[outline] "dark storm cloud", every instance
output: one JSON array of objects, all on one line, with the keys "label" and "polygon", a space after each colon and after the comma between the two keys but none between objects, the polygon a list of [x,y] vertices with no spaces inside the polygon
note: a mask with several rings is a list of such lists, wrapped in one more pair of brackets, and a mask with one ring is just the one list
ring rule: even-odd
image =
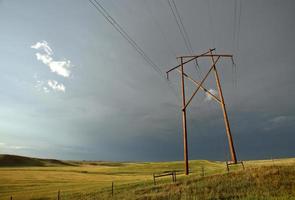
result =
[{"label": "dark storm cloud", "polygon": [[[180,102],[178,85],[180,81],[175,71],[170,78],[175,91],[171,90],[166,81],[156,73],[91,5],[84,1],[42,2],[30,1],[24,5],[9,1],[0,1],[0,37],[3,42],[0,51],[2,58],[0,81],[1,113],[1,152],[71,159],[140,160],[171,160],[182,159],[182,143]],[[291,1],[242,1],[239,37],[239,47],[234,40],[234,1],[206,1],[176,1],[195,53],[203,52],[214,46],[219,52],[234,53],[238,69],[238,86],[233,88],[233,78],[231,61],[223,60],[218,66],[237,150],[240,159],[294,156],[295,149],[290,141],[294,141],[294,126],[295,109],[294,105],[295,71],[293,60],[295,48],[292,42],[295,34],[294,17],[295,2]],[[163,72],[176,64],[175,55],[183,55],[187,53],[179,31],[166,1],[129,0],[101,2],[146,52],[160,67]],[[189,107],[188,118],[189,156],[195,158],[224,160],[227,156],[226,136],[220,107],[212,101],[205,100],[206,96],[201,92]],[[65,94],[55,93],[46,94],[35,89],[35,74],[42,78],[53,78],[42,64],[35,59],[35,52],[29,46],[45,39],[53,50],[56,57],[70,59],[72,64],[71,73],[72,77],[65,81],[66,90]],[[214,80],[211,76],[207,83],[208,89],[214,89]],[[203,76],[209,62],[200,61]],[[187,72],[198,78],[191,65],[186,67]],[[193,85],[188,84],[187,95],[194,90]]]}]

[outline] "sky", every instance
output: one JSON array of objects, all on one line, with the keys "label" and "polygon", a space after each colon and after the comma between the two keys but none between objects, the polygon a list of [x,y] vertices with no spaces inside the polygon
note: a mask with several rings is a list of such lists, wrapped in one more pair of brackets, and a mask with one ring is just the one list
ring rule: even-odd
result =
[{"label": "sky", "polygon": [[[180,80],[176,71],[172,72],[168,81],[156,71],[142,57],[87,0],[26,0],[0,0],[0,59],[0,154],[13,154],[37,157],[73,160],[157,161],[183,160]],[[253,1],[235,0],[174,0],[189,38],[194,54],[206,52],[210,48],[216,48],[216,52],[233,54],[236,65],[235,69],[229,59],[223,59],[217,64],[237,154],[239,160],[291,157],[295,157],[295,90],[294,42],[295,28],[295,2],[291,0],[259,0]],[[124,29],[160,69],[162,73],[178,64],[176,56],[189,55],[167,0],[98,0],[110,14]],[[221,107],[202,92],[198,93],[189,106],[187,110],[189,159],[227,160],[229,155]],[[205,60],[199,60],[200,69],[196,71],[193,65],[185,65],[185,71],[198,80],[207,72],[211,64]],[[216,91],[214,79],[211,75],[203,85],[212,91]],[[188,98],[196,87],[186,81],[186,93]]]}]

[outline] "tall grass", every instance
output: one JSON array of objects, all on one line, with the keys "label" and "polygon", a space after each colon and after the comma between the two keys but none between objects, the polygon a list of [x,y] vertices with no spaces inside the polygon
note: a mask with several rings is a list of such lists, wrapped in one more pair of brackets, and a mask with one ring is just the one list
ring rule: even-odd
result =
[{"label": "tall grass", "polygon": [[[226,168],[223,162],[197,161],[191,161],[190,164],[192,174],[188,176],[178,174],[176,183],[172,183],[171,177],[161,179],[157,180],[157,185],[153,185],[152,177],[152,173],[174,170],[181,170],[183,166],[182,162],[133,163],[108,163],[104,162],[80,163],[75,166],[51,167],[46,167],[0,168],[0,200],[8,199],[12,195],[14,200],[26,200],[30,199],[39,200],[48,200],[57,198],[57,191],[61,190],[61,200],[82,200],[112,199],[116,200],[127,199],[149,200],[168,199],[205,199],[215,200],[220,199],[269,199],[274,200],[295,199],[295,159],[282,159],[284,160],[247,161],[245,164],[246,169],[243,171],[241,166],[233,166],[230,173],[227,173]],[[115,184],[114,189],[114,196],[111,195],[111,183],[113,180]],[[202,176],[202,165],[205,170],[205,176]]]}]

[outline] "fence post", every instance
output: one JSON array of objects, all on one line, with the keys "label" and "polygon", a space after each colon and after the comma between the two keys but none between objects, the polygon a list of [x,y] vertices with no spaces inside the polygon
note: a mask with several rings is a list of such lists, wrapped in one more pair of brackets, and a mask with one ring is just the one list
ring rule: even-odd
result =
[{"label": "fence post", "polygon": [[57,199],[60,200],[60,190],[58,190],[58,192]]},{"label": "fence post", "polygon": [[13,200],[13,197],[11,195],[10,200]]},{"label": "fence post", "polygon": [[174,178],[174,182],[176,182],[176,173],[177,172],[173,171]]},{"label": "fence post", "polygon": [[205,172],[203,164],[201,167],[201,176],[204,177],[205,176]]},{"label": "fence post", "polygon": [[241,162],[243,169],[244,171],[245,169],[243,162],[244,161]]},{"label": "fence post", "polygon": [[175,174],[173,170],[172,172],[172,179],[174,183],[175,181]]},{"label": "fence post", "polygon": [[114,191],[114,183],[112,181],[112,190],[111,188],[112,195],[113,197]]},{"label": "fence post", "polygon": [[174,172],[173,171],[171,172],[172,182],[174,182]]},{"label": "fence post", "polygon": [[272,163],[273,163],[273,167],[275,167],[275,163],[273,157],[271,157]]},{"label": "fence post", "polygon": [[155,176],[154,172],[153,174],[153,179],[154,185],[156,185]]}]

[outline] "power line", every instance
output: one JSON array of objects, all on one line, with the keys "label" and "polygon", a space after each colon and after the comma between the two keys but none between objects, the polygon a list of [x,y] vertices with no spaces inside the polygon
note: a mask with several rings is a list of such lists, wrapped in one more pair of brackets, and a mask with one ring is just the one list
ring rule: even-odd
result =
[{"label": "power line", "polygon": [[185,45],[187,49],[189,52],[190,54],[192,51],[192,49],[189,38],[188,39],[188,35],[185,29],[181,19],[180,15],[176,6],[175,1],[171,0],[172,2],[172,5],[170,1],[170,0],[167,0],[170,8],[171,10],[178,27],[183,39],[185,43]]},{"label": "power line", "polygon": [[[190,39],[189,38],[188,34],[182,21],[182,19],[177,8],[176,4],[174,0],[167,0],[168,4],[173,15],[180,32],[185,44],[187,51],[191,54],[193,54],[193,50]],[[195,63],[195,67],[197,72],[198,70],[200,73],[200,69],[196,58]]]},{"label": "power line", "polygon": [[158,22],[156,18],[153,14],[152,10],[148,4],[148,2],[147,4],[148,0],[144,0],[144,1],[149,13],[151,16],[154,22],[157,27],[157,31],[158,29],[160,33],[163,38],[164,41],[165,39],[165,44],[168,52],[169,50],[170,52],[174,57],[174,58],[178,56],[177,55],[175,51],[174,51],[172,47],[168,41],[166,36],[163,31],[162,27]]},{"label": "power line", "polygon": [[186,38],[189,48],[192,54],[193,52],[193,50],[190,39],[189,38],[188,34],[184,26],[180,15],[175,2],[176,1],[172,0],[172,2],[175,8],[176,13],[179,19],[180,24],[183,30],[183,32]]},{"label": "power line", "polygon": [[107,11],[97,0],[94,0],[94,2],[91,0],[88,1],[95,7],[97,11],[99,11],[108,22],[124,37],[127,41],[143,58],[146,62],[150,64],[153,68],[160,76],[164,77],[162,72],[161,70],[150,58],[136,42],[131,37],[122,27]]},{"label": "power line", "polygon": [[[176,53],[173,49],[169,42],[168,42],[167,38],[164,33],[162,27],[158,22],[156,18],[153,14],[152,10],[148,4],[147,1],[149,0],[144,0],[144,2],[148,11],[148,14],[149,12],[151,16],[153,21],[157,27],[157,29],[160,33],[163,38],[163,40],[165,41],[165,45],[168,52],[169,50],[171,55],[172,54],[175,57],[177,57]],[[171,85],[171,88],[174,94],[178,97],[177,92],[173,86],[173,84],[169,79],[165,79],[168,80]],[[178,99],[177,99],[178,101],[180,100]]]},{"label": "power line", "polygon": [[127,41],[142,57],[147,63],[151,65],[151,66],[168,84],[168,85],[176,97],[177,97],[177,94],[175,92],[173,87],[170,82],[166,79],[158,65],[153,62],[153,61],[143,50],[135,41],[111,15],[109,13],[97,0],[89,0],[89,1],[102,16],[119,32]]},{"label": "power line", "polygon": [[[172,0],[172,2],[175,8],[176,13],[179,19],[180,24],[183,30],[183,32],[186,38],[189,48],[191,54],[193,54],[193,50],[192,45],[187,32],[184,25],[183,24],[181,17],[177,8],[176,4],[174,0]],[[200,70],[197,59],[195,59],[195,63],[194,64],[196,65],[194,65],[197,71],[200,71],[201,74],[201,71]]]}]

